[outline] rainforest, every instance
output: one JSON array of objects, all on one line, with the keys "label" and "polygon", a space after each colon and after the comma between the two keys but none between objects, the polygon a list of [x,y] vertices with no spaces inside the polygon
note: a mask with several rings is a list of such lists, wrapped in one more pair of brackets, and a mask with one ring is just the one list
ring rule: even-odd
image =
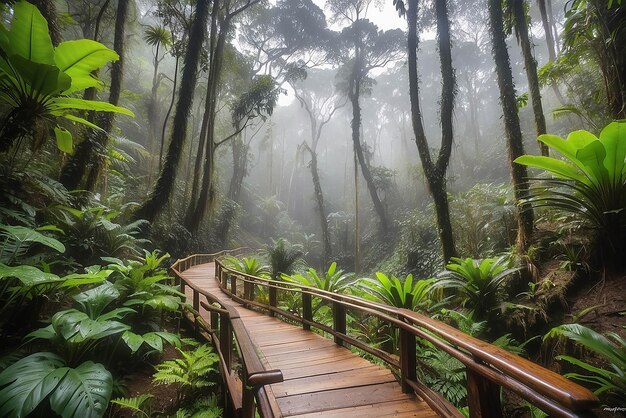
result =
[{"label": "rainforest", "polygon": [[626,417],[626,4],[617,0],[4,0],[0,2],[0,416],[5,417],[428,417]]}]

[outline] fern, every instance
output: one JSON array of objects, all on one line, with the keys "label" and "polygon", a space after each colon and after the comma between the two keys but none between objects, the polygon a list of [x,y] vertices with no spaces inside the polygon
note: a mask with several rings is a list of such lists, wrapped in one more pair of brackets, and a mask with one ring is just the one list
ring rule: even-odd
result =
[{"label": "fern", "polygon": [[134,417],[141,416],[149,418],[150,416],[150,404],[154,396],[150,394],[143,394],[136,397],[126,398],[119,398],[111,400],[111,404],[112,403],[123,409],[130,410]]},{"label": "fern", "polygon": [[216,396],[213,394],[210,396],[196,400],[191,407],[179,409],[176,413],[175,418],[220,418],[223,414],[223,410],[218,406],[218,401]]},{"label": "fern", "polygon": [[211,374],[216,371],[215,365],[219,361],[219,357],[210,345],[203,345],[192,351],[184,351],[177,349],[183,358],[168,360],[156,366],[156,372],[153,376],[153,382],[158,385],[167,384],[176,384],[189,391],[214,385],[215,383],[211,378]]}]

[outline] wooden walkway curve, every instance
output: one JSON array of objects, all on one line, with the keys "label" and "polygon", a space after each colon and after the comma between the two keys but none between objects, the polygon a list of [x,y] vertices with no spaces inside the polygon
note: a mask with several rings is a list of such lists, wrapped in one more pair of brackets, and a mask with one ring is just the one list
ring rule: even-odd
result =
[{"label": "wooden walkway curve", "polygon": [[[220,288],[215,278],[215,263],[210,263],[191,267],[183,273],[183,277],[191,283],[215,296],[222,304],[233,307],[240,315],[253,341],[261,351],[269,368],[282,370],[284,382],[270,385],[268,391],[275,408],[285,417],[402,417],[412,417],[429,418],[438,416],[425,402],[403,392],[394,375],[386,368],[373,364],[347,349],[336,345],[333,341],[280,320],[248,309],[230,299]],[[191,289],[187,288],[188,297],[192,298]]]},{"label": "wooden walkway curve", "polygon": [[[420,381],[418,369],[436,371],[418,357],[418,342],[453,357],[465,368],[469,418],[504,418],[500,389],[513,393],[554,417],[592,417],[600,402],[594,394],[560,375],[505,350],[465,334],[449,325],[412,311],[301,285],[252,276],[230,269],[223,264],[221,256],[247,254],[249,250],[238,249],[212,254],[196,254],[178,261],[170,268],[181,290],[188,298],[183,316],[192,323],[196,332],[211,340],[219,356],[228,416],[250,418],[299,417],[438,417],[463,418],[462,414],[442,396]],[[387,351],[363,338],[358,329],[366,320],[377,329],[386,328],[398,346]],[[323,305],[332,315],[332,324],[315,310]],[[350,350],[356,349],[379,361],[375,365]]]}]

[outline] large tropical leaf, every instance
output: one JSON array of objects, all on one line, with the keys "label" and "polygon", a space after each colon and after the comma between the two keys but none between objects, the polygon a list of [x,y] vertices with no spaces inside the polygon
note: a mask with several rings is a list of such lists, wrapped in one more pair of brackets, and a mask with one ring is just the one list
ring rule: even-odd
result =
[{"label": "large tropical leaf", "polygon": [[6,416],[23,417],[28,415],[42,402],[48,398],[52,410],[63,417],[97,418],[103,416],[112,392],[112,376],[102,365],[88,361],[75,368],[66,367],[64,362],[60,357],[52,353],[42,352],[33,354],[20,360],[3,371],[0,376],[0,416]]},{"label": "large tropical leaf", "polygon": [[17,278],[23,286],[30,287],[41,284],[47,284],[61,282],[65,280],[54,274],[44,272],[37,268],[36,267],[24,265],[12,267],[7,266],[3,264],[0,264],[0,281],[5,278]]},{"label": "large tropical leaf", "polygon": [[78,294],[74,296],[74,300],[81,306],[83,311],[92,319],[99,317],[106,307],[112,302],[120,297],[120,292],[111,282],[105,282],[99,286]]},{"label": "large tropical leaf", "polygon": [[57,97],[52,99],[49,105],[53,113],[59,112],[59,116],[63,114],[62,110],[82,110],[119,113],[134,117],[134,113],[131,111],[125,108],[113,105],[107,102],[80,99],[71,97]]},{"label": "large tropical leaf", "polygon": [[56,64],[62,72],[70,76],[72,81],[71,86],[63,94],[68,94],[91,87],[102,88],[104,84],[92,75],[92,72],[108,63],[119,59],[119,55],[114,51],[110,49],[98,42],[86,39],[76,40],[63,42],[56,48],[54,57]]},{"label": "large tropical leaf", "polygon": [[54,65],[54,50],[48,30],[48,25],[46,20],[41,14],[36,6],[25,1],[21,1],[15,4],[11,29],[8,33],[9,46],[12,54],[16,54],[26,59],[36,63]]}]

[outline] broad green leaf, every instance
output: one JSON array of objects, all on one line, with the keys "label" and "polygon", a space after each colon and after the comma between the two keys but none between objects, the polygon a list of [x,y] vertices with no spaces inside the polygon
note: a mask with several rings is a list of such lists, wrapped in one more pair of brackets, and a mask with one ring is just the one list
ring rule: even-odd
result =
[{"label": "broad green leaf", "polygon": [[69,154],[73,153],[73,146],[72,135],[69,131],[64,128],[57,126],[54,130],[57,142],[57,147],[63,152]]},{"label": "broad green leaf", "polygon": [[585,171],[591,182],[598,185],[605,184],[609,177],[606,169],[604,166],[604,162],[606,155],[606,151],[603,145],[598,139],[589,143],[577,151],[576,156],[585,167]]},{"label": "broad green leaf", "polygon": [[574,167],[568,163],[551,157],[527,155],[524,155],[514,160],[515,163],[538,168],[543,169],[561,178],[572,179],[586,183],[589,181]]},{"label": "broad green leaf", "polygon": [[57,97],[52,100],[49,107],[54,111],[71,109],[78,110],[84,110],[119,113],[134,117],[134,113],[128,109],[110,104],[110,103],[98,101],[80,99],[71,97]]},{"label": "broad green leaf", "polygon": [[17,278],[24,286],[30,287],[35,285],[59,282],[63,280],[54,274],[46,273],[35,267],[25,265],[10,267],[0,263],[0,280],[9,277]]},{"label": "broad green leaf", "polygon": [[612,183],[617,184],[623,181],[624,169],[626,157],[626,124],[614,122],[605,127],[600,134],[600,140],[603,144],[606,150],[606,157],[604,161],[604,166],[608,172]]},{"label": "broad green leaf", "polygon": [[122,335],[122,339],[127,346],[128,346],[131,351],[131,353],[135,353],[140,348],[144,341],[143,337],[131,331],[125,331]]},{"label": "broad green leaf", "polygon": [[120,58],[117,53],[98,42],[86,39],[71,41],[63,42],[56,48],[54,58],[57,65],[61,71],[71,77],[72,80],[71,87],[63,93],[68,94],[91,87],[101,88],[104,84],[90,73],[110,62],[115,61]]},{"label": "broad green leaf", "polygon": [[73,297],[76,302],[80,304],[84,311],[92,318],[96,318],[101,315],[105,308],[112,302],[120,297],[120,292],[111,282],[104,282],[102,285],[78,294]]},{"label": "broad green leaf", "polygon": [[41,102],[49,96],[53,96],[59,94],[64,90],[69,87],[71,80],[68,76],[61,72],[56,66],[42,63],[36,63],[18,55],[14,55],[9,58],[12,66],[16,71],[15,75],[21,80],[19,85],[26,84],[26,88],[24,92],[28,96]]},{"label": "broad green leaf", "polygon": [[21,1],[15,4],[11,29],[8,36],[11,52],[35,63],[54,65],[54,50],[48,30],[48,24],[36,6],[25,1]]},{"label": "broad green leaf", "polygon": [[93,123],[83,118],[73,115],[65,110],[50,111],[51,115],[62,117],[74,122],[87,126],[95,130],[104,132],[102,129]]},{"label": "broad green leaf", "polygon": [[15,226],[1,225],[0,230],[7,232],[4,235],[12,239],[21,243],[39,243],[55,250],[61,253],[65,252],[65,248],[62,243],[55,239],[44,235],[30,228],[19,226]]},{"label": "broad green leaf", "polygon": [[87,361],[75,369],[69,368],[68,367],[64,379],[60,381],[57,388],[52,394],[50,398],[50,403],[54,411],[63,417],[99,418],[104,415],[112,393],[113,380],[111,374],[103,365]]},{"label": "broad green leaf", "polygon": [[44,352],[33,354],[18,361],[0,373],[0,387],[4,387],[0,392],[0,416],[24,417],[31,413],[48,395],[54,391],[67,372],[62,359],[55,354]]}]

